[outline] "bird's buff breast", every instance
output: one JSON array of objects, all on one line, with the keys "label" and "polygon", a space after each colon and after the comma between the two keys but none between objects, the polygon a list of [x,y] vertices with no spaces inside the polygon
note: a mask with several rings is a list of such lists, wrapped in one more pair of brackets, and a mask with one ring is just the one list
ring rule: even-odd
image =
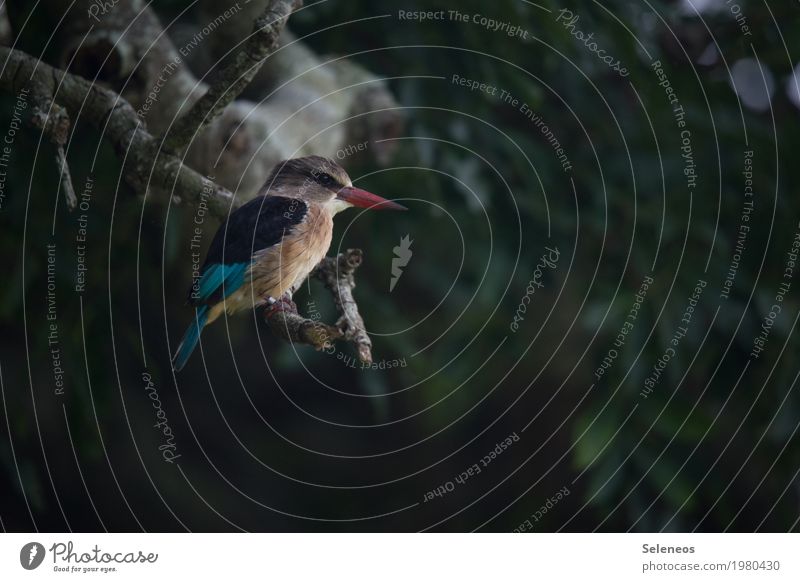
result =
[{"label": "bird's buff breast", "polygon": [[247,285],[226,299],[226,309],[229,313],[266,304],[270,298],[279,298],[287,291],[300,284],[327,254],[332,238],[332,221],[331,216],[317,208],[311,207],[305,220],[300,224],[277,245],[256,253],[247,277],[252,285]]}]

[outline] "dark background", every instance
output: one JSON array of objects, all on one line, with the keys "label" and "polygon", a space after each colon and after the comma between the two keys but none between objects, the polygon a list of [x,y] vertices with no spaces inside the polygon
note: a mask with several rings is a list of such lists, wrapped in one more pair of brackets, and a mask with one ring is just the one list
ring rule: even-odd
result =
[{"label": "dark background", "polygon": [[[787,89],[798,52],[798,10],[796,2],[739,2],[753,35],[745,36],[727,7],[693,15],[676,2],[537,3],[546,10],[520,0],[448,2],[350,2],[330,0],[294,16],[289,25],[319,54],[348,55],[389,82],[408,119],[403,141],[389,169],[345,164],[360,186],[408,205],[407,214],[340,214],[333,247],[363,247],[367,259],[358,274],[357,300],[373,337],[375,360],[404,360],[406,366],[383,371],[352,369],[333,356],[277,341],[257,315],[241,315],[207,328],[201,349],[176,379],[168,359],[191,314],[182,304],[191,275],[187,234],[193,212],[118,186],[120,164],[109,146],[102,144],[89,221],[87,290],[74,293],[76,218],[55,202],[54,150],[28,128],[18,132],[0,217],[4,272],[0,292],[0,407],[0,517],[4,530],[225,530],[304,531],[513,530],[528,521],[534,531],[797,530],[798,504],[797,286],[794,280],[759,359],[749,355],[780,285],[800,216],[797,194],[798,108]],[[573,169],[565,173],[543,133],[517,109],[495,97],[451,84],[453,74],[503,88],[542,116],[565,150]],[[528,41],[470,23],[400,21],[397,10],[450,8],[514,23],[529,31]],[[47,249],[57,244],[56,310],[66,394],[57,397],[47,338]],[[735,249],[744,198],[744,151],[753,150],[754,210],[730,298],[719,298]],[[696,188],[687,189],[680,131],[651,63],[659,59],[686,113],[697,176]],[[688,329],[652,394],[642,398],[643,383],[667,348],[699,278],[707,282]],[[578,25],[631,71],[626,79],[609,69],[554,18],[563,6],[581,15]],[[599,381],[595,377],[647,274],[654,277],[632,331],[613,366]],[[144,374],[152,377],[181,456],[174,464],[164,462]],[[556,268],[546,270],[517,332],[509,327],[546,246],[560,250]],[[75,183],[82,184],[101,135],[82,128],[69,155]],[[774,86],[766,109],[747,101],[764,93],[762,77],[731,77],[737,62],[756,56]],[[408,233],[415,253],[393,292],[388,291],[393,248]],[[316,282],[295,297],[302,312],[313,301],[329,322],[334,316],[326,291]],[[520,439],[462,485],[453,481],[514,432]],[[46,36],[34,17],[19,46],[37,55]],[[181,2],[155,3],[163,22],[182,10]],[[14,98],[2,97],[0,130],[9,127]],[[392,16],[321,31],[329,25],[381,14]],[[451,481],[452,491],[425,502],[426,493]],[[180,24],[199,25],[191,9]],[[566,486],[570,495],[550,502]]]}]

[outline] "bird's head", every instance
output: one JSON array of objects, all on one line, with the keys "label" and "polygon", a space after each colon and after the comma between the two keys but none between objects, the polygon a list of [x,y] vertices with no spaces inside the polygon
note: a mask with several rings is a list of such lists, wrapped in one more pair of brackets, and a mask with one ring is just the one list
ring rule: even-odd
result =
[{"label": "bird's head", "polygon": [[354,187],[346,171],[336,162],[320,156],[308,156],[284,161],[277,164],[268,178],[260,194],[273,195],[302,199],[307,202],[327,205],[333,214],[350,207],[358,207],[377,210],[407,210],[403,206],[361,189]]}]

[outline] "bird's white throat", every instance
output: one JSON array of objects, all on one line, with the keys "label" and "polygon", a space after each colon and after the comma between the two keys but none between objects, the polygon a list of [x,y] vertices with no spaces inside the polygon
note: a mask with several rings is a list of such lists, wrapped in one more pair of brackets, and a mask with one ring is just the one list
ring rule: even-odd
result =
[{"label": "bird's white throat", "polygon": [[334,198],[328,203],[332,214],[334,215],[352,206],[350,203],[345,201],[338,198]]}]

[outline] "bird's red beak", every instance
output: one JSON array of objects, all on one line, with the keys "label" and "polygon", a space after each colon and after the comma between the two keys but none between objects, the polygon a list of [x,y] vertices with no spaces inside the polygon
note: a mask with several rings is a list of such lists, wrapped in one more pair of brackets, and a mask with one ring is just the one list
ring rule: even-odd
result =
[{"label": "bird's red beak", "polygon": [[340,190],[338,194],[338,198],[354,206],[376,210],[407,210],[407,208],[399,204],[358,188],[352,187],[345,187]]}]

